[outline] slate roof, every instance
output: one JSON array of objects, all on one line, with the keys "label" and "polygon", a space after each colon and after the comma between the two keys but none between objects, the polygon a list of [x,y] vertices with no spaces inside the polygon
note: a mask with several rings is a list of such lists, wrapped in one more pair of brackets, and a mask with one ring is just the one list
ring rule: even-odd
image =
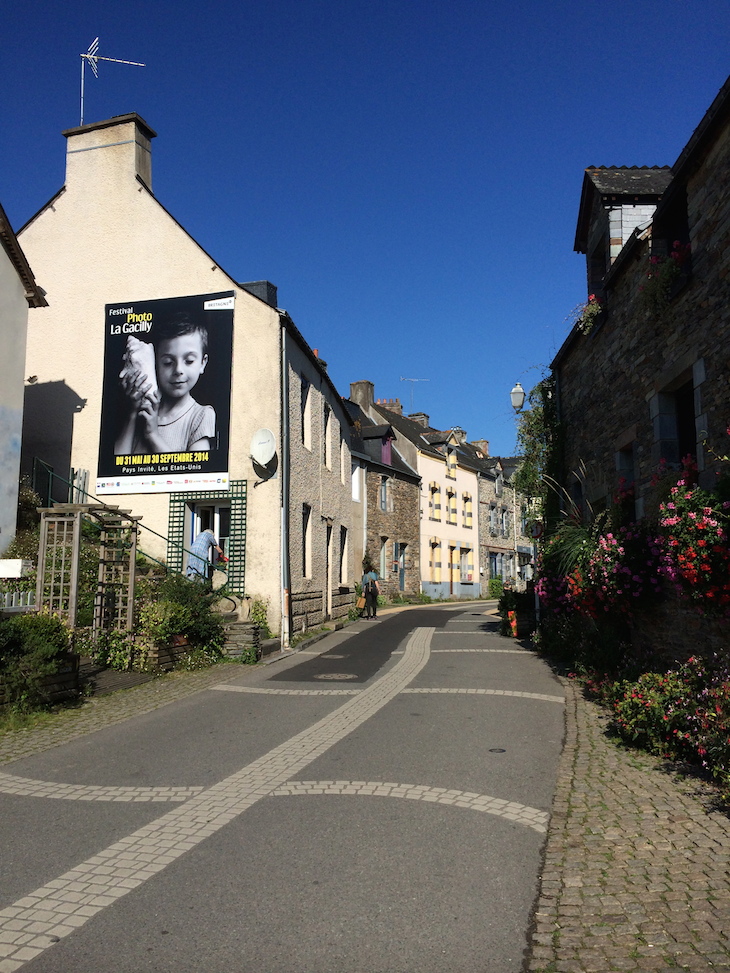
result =
[{"label": "slate roof", "polygon": [[391,464],[383,463],[380,444],[383,437],[389,431],[393,432],[391,424],[377,424],[365,414],[358,404],[348,399],[343,399],[343,404],[352,425],[351,432],[351,450],[353,454],[358,455],[372,465],[384,470],[389,470],[417,481],[421,479],[416,471],[411,468],[400,455],[394,442],[391,451]]},{"label": "slate roof", "polygon": [[381,406],[373,405],[374,410],[383,418],[399,433],[416,446],[421,451],[436,458],[443,459],[443,455],[426,439],[426,434],[436,432],[430,427],[425,427],[420,423],[394,412],[389,411]]},{"label": "slate roof", "polygon": [[[425,455],[444,460],[444,455],[435,444],[447,442],[452,430],[442,431],[429,427],[425,427],[420,423],[376,405],[375,408],[382,417],[387,419],[394,429],[417,447]],[[506,478],[510,477],[521,461],[519,457],[503,459],[499,457],[484,456],[479,448],[468,442],[455,444],[458,461],[461,466],[489,477],[495,477],[503,470]]]},{"label": "slate roof", "polygon": [[581,195],[574,248],[575,252],[586,253],[588,234],[595,196],[608,197],[620,197],[628,201],[658,201],[672,180],[672,170],[670,166],[616,167],[596,167],[592,166],[585,169]]},{"label": "slate roof", "polygon": [[32,270],[13,230],[4,210],[0,204],[0,243],[23,285],[25,292],[25,297],[29,305],[33,307],[43,307],[48,306],[43,289],[37,284]]}]

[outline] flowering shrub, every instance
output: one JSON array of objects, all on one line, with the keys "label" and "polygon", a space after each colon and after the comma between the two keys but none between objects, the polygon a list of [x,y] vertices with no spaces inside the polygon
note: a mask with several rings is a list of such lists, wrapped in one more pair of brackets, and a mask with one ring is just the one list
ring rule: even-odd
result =
[{"label": "flowering shrub", "polygon": [[672,759],[681,759],[701,766],[710,772],[722,785],[726,797],[730,795],[730,675],[725,667],[714,660],[709,663],[693,656],[684,664],[665,673],[645,672],[634,681],[620,680],[608,685],[604,682],[599,689],[602,697],[612,708],[612,728],[623,739],[650,752]]},{"label": "flowering shrub", "polygon": [[658,593],[660,585],[658,574],[662,555],[660,543],[641,525],[634,524],[601,534],[585,542],[568,574],[551,571],[546,558],[542,562],[538,587],[541,603],[547,611],[559,612],[570,609],[594,619],[607,612],[619,612],[628,616],[632,615],[642,602]]},{"label": "flowering shrub", "polygon": [[661,313],[667,306],[671,298],[673,284],[686,270],[689,263],[691,250],[690,244],[682,244],[679,240],[675,240],[668,256],[654,255],[649,256],[649,265],[644,283],[641,287],[642,302],[645,308],[655,314]]},{"label": "flowering shrub", "polygon": [[595,294],[589,294],[587,301],[576,306],[570,313],[567,320],[575,326],[582,333],[587,335],[592,330],[603,310],[601,302]]},{"label": "flowering shrub", "polygon": [[670,498],[660,506],[660,529],[662,533],[663,554],[661,567],[663,575],[673,583],[679,595],[693,603],[701,611],[730,616],[730,501],[718,504],[712,495],[688,483],[683,477],[671,490]]}]

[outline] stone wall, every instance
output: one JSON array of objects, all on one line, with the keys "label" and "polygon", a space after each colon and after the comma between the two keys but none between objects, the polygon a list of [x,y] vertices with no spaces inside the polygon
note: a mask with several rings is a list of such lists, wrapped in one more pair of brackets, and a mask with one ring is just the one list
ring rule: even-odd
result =
[{"label": "stone wall", "polygon": [[[675,165],[673,180],[658,207],[650,230],[629,240],[606,277],[606,310],[588,335],[575,328],[552,363],[556,375],[563,440],[563,483],[588,516],[613,503],[622,479],[635,487],[634,517],[656,516],[661,495],[668,485],[658,474],[662,465],[676,480],[682,455],[693,452],[697,458],[700,486],[712,490],[721,469],[729,466],[705,447],[705,439],[717,455],[729,454],[730,392],[730,120],[727,94],[724,103],[706,117]],[[669,598],[657,610],[642,617],[633,630],[637,648],[646,646],[676,662],[691,655],[727,651],[729,624],[706,619]],[[652,301],[651,257],[676,250],[676,242],[690,245],[691,258],[673,282],[665,301]]]},{"label": "stone wall", "polygon": [[[390,599],[398,594],[417,595],[420,590],[419,514],[420,488],[417,483],[393,476],[389,477],[387,510],[381,510],[380,499],[381,473],[371,470],[366,475],[368,521],[367,526],[367,548],[377,571],[381,570],[380,551],[386,537],[386,571],[380,582],[381,593]],[[406,544],[404,589],[401,593],[399,571],[393,571],[393,543]]]},{"label": "stone wall", "polygon": [[[610,501],[622,476],[635,479],[639,514],[652,510],[655,475],[662,457],[677,465],[672,453],[672,440],[678,441],[673,400],[683,386],[691,386],[692,442],[699,461],[701,485],[712,487],[719,464],[703,447],[704,432],[714,450],[725,455],[730,444],[725,432],[730,418],[730,374],[728,370],[728,348],[730,344],[730,127],[726,127],[710,152],[686,181],[691,271],[686,281],[681,278],[667,307],[658,312],[646,306],[647,273],[650,268],[650,238],[636,241],[624,251],[608,277],[607,312],[589,335],[574,333],[555,359],[565,446],[564,461],[565,480],[577,483],[573,472],[585,465],[584,498],[599,506]],[[665,218],[662,232],[671,237],[671,216]]]},{"label": "stone wall", "polygon": [[727,619],[705,617],[694,608],[681,604],[673,595],[667,595],[665,600],[652,610],[641,613],[632,622],[631,628],[632,642],[638,654],[648,653],[665,663],[668,668],[681,664],[694,655],[709,659],[716,655],[730,664],[729,624]]}]

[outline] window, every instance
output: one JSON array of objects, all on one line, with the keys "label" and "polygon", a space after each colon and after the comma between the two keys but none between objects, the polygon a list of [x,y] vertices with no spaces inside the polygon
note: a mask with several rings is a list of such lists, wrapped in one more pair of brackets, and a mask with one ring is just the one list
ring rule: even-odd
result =
[{"label": "window", "polygon": [[311,577],[311,508],[308,504],[303,504],[302,509],[302,573],[304,577]]},{"label": "window", "polygon": [[467,548],[462,548],[459,553],[459,571],[461,583],[471,583],[473,580],[473,557],[471,549]]},{"label": "window", "polygon": [[510,534],[511,518],[509,512],[505,507],[501,512],[501,532],[503,537],[508,537]]},{"label": "window", "polygon": [[631,522],[636,519],[635,487],[635,464],[634,443],[630,443],[616,452],[616,468],[618,476],[616,499],[623,512]]},{"label": "window", "polygon": [[393,437],[388,434],[382,439],[381,448],[381,460],[384,464],[391,465],[392,463],[392,450],[391,446]]},{"label": "window", "polygon": [[447,523],[454,525],[457,523],[457,517],[456,496],[455,492],[449,489],[447,492]]},{"label": "window", "polygon": [[344,438],[340,437],[340,467],[341,483],[346,484],[348,452]]},{"label": "window", "polygon": [[355,502],[361,502],[362,493],[361,488],[361,468],[358,462],[352,459],[351,464],[351,484],[352,500]]},{"label": "window", "polygon": [[440,487],[437,483],[433,482],[430,487],[430,492],[429,511],[430,519],[437,521],[441,521],[441,496]]},{"label": "window", "polygon": [[388,538],[381,535],[381,543],[379,557],[379,573],[381,578],[385,578],[387,573],[387,548]]},{"label": "window", "polygon": [[489,514],[490,536],[497,536],[499,525],[499,521],[496,504],[490,504]]},{"label": "window", "polygon": [[430,559],[429,563],[430,577],[431,582],[436,583],[440,583],[441,579],[441,545],[436,538],[432,538],[430,544]]},{"label": "window", "polygon": [[341,525],[340,530],[339,568],[339,582],[341,586],[347,584],[348,578],[348,563],[347,540],[347,528]]},{"label": "window", "polygon": [[386,513],[388,511],[389,489],[389,478],[383,474],[380,478],[379,487],[379,508]]},{"label": "window", "polygon": [[301,431],[301,439],[302,443],[306,448],[311,449],[311,396],[310,392],[311,386],[306,377],[301,376],[300,397]]},{"label": "window", "polygon": [[[678,378],[652,397],[649,404],[653,424],[654,444],[652,459],[658,465],[662,460],[671,468],[678,469],[685,457],[689,455],[696,458],[698,450],[697,445],[696,420],[699,409],[700,390],[699,382],[696,386],[691,370],[685,370]],[[704,373],[702,363],[698,362],[694,369],[700,381]]]},{"label": "window", "polygon": [[464,492],[463,497],[463,526],[470,529],[473,525],[473,513],[472,498],[470,494]]},{"label": "window", "polygon": [[331,409],[325,402],[323,413],[323,430],[322,453],[322,462],[328,469],[331,465],[331,448],[330,439],[331,427]]},{"label": "window", "polygon": [[456,456],[456,450],[447,447],[446,460],[447,458],[447,477],[454,479],[456,478],[457,461]]}]

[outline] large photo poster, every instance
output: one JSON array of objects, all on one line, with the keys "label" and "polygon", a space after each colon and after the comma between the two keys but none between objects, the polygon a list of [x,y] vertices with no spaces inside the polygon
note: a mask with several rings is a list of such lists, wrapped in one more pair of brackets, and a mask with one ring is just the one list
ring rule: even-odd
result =
[{"label": "large photo poster", "polygon": [[96,494],[153,493],[229,489],[228,471],[234,292],[221,293],[105,305],[105,343],[100,442]]}]

